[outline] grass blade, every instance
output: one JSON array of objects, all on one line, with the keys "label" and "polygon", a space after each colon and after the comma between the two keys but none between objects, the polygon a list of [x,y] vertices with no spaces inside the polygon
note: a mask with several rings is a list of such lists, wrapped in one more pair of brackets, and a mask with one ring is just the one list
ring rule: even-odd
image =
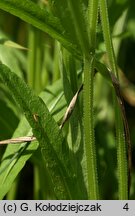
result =
[{"label": "grass blade", "polygon": [[[70,173],[72,177],[72,169],[70,166],[68,175],[66,168],[64,164],[68,163],[68,152],[62,151],[63,137],[61,132],[57,124],[50,114],[47,107],[41,99],[41,98],[37,97],[25,83],[24,81],[20,79],[17,75],[10,71],[8,67],[0,63],[0,76],[3,81],[9,88],[17,101],[23,110],[27,119],[31,126],[33,131],[34,136],[36,137],[40,144],[41,149],[44,160],[48,169],[54,185],[54,189],[57,199],[67,199],[71,198],[71,192],[68,186],[69,180],[69,175]],[[36,115],[36,118],[33,116]]]}]

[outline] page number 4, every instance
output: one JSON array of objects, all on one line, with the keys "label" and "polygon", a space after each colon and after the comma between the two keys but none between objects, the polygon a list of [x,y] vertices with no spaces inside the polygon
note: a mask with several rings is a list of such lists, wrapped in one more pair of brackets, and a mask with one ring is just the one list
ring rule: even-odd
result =
[{"label": "page number 4", "polygon": [[123,208],[124,210],[128,211],[129,210],[128,203],[126,203]]}]

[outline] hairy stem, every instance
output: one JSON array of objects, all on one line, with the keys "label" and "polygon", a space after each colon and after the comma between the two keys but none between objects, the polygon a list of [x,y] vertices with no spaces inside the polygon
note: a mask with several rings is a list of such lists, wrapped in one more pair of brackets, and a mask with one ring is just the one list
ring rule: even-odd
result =
[{"label": "hairy stem", "polygon": [[[115,119],[116,133],[117,152],[118,170],[118,174],[119,194],[119,199],[128,199],[128,184],[127,165],[127,161],[126,150],[124,130],[121,113],[119,108],[116,96],[114,92],[113,91],[114,105],[115,109],[115,113],[116,121]],[[118,79],[118,73],[116,61],[114,53],[110,30],[109,23],[108,13],[107,4],[106,0],[100,0],[100,11],[102,23],[103,32],[106,48],[108,55],[110,65],[111,69]]]},{"label": "hairy stem", "polygon": [[96,156],[95,149],[94,130],[94,124],[93,105],[93,92],[94,70],[94,60],[92,56],[90,56],[90,59],[84,59],[84,104],[84,126],[85,144],[85,148],[86,162],[88,177],[87,175],[88,185],[88,198],[91,199],[98,199],[98,184],[97,175]]}]

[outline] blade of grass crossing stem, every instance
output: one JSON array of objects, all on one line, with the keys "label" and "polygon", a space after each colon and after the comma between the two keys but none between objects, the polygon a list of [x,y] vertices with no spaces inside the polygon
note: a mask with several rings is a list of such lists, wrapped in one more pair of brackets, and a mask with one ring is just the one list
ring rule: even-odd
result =
[{"label": "blade of grass crossing stem", "polygon": [[[54,185],[54,189],[57,199],[71,199],[71,195],[72,191],[70,191],[70,186],[68,185],[69,181],[69,175],[73,176],[72,169],[68,162],[68,154],[62,151],[63,136],[57,124],[51,116],[46,106],[40,98],[34,95],[30,88],[25,84],[23,80],[22,80],[12,72],[11,72],[9,68],[1,63],[0,64],[0,76],[3,81],[9,88],[17,101],[23,110],[27,119],[33,130],[33,133],[36,137],[39,142],[42,152],[43,157],[45,161],[50,174]],[[36,114],[37,118],[35,120],[34,116]],[[70,168],[68,169],[68,165]]]},{"label": "blade of grass crossing stem", "polygon": [[[128,199],[128,183],[127,164],[127,158],[125,140],[124,129],[122,119],[122,117],[114,91],[113,92],[114,104],[115,108],[116,122],[116,132],[117,152],[118,169],[118,173],[119,193],[119,199]],[[108,54],[111,70],[113,71],[117,78],[118,78],[118,73],[116,61],[114,53],[110,30],[109,23],[108,13],[107,4],[106,0],[100,0],[100,12],[101,16],[103,33],[105,42],[106,48]]]},{"label": "blade of grass crossing stem", "polygon": [[96,159],[95,143],[94,132],[94,122],[93,97],[94,89],[93,91],[94,73],[94,59],[92,55],[90,59],[84,59],[84,95],[83,93],[84,101],[84,127],[85,145],[84,149],[85,153],[87,170],[88,192],[88,198],[90,199],[97,200],[99,195],[98,188],[97,170]]}]

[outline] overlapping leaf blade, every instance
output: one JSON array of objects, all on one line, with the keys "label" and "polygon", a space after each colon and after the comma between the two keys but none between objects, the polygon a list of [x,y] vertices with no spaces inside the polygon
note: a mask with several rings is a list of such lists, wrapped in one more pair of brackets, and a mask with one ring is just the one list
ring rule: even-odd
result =
[{"label": "overlapping leaf blade", "polygon": [[[72,177],[72,170],[68,161],[68,153],[64,146],[64,153],[62,145],[64,141],[61,131],[59,129],[57,124],[50,114],[46,106],[43,101],[39,97],[35,96],[28,86],[15,74],[11,72],[9,68],[1,63],[0,64],[0,77],[3,81],[9,88],[17,101],[25,113],[25,115],[33,130],[33,132],[40,144],[42,151],[43,158],[44,158],[51,177],[54,184],[54,190],[55,194],[58,199],[68,199],[72,197],[71,192],[69,188],[70,180],[70,174]],[[67,169],[67,163],[69,167]]]},{"label": "overlapping leaf blade", "polygon": [[[11,145],[8,145],[4,154],[2,158],[0,169],[0,182],[2,183],[0,187],[0,199],[3,199],[4,197],[10,189],[14,181],[18,175],[19,173],[25,165],[27,161],[33,154],[38,147],[39,145],[37,141],[33,142],[29,145],[27,145],[27,143]],[[48,86],[47,89],[40,94],[41,97],[49,107],[49,110],[52,111],[52,106],[53,108],[54,116],[56,115],[58,120],[62,117],[63,113],[63,107],[65,106],[65,102],[64,97],[57,107],[54,107],[54,104],[56,104],[57,96],[62,90],[62,87],[59,81],[52,86]],[[22,118],[13,136],[15,138],[17,137],[28,136],[32,135],[32,133],[29,125],[26,119],[27,118]],[[7,127],[12,127],[12,125],[10,125],[8,120],[9,116],[7,115],[6,121],[5,124],[9,126]],[[40,162],[40,157],[38,158],[36,154],[36,160],[38,160],[38,164],[42,163],[42,159]],[[42,189],[43,194],[45,190],[44,188],[43,188]],[[1,116],[4,120],[2,113]],[[9,136],[5,138],[7,138],[11,136],[12,135]],[[44,176],[42,172],[42,177]],[[7,134],[7,128],[5,131],[6,131]],[[9,114],[12,114],[9,112],[8,110]],[[45,173],[45,168],[44,171]]]}]

